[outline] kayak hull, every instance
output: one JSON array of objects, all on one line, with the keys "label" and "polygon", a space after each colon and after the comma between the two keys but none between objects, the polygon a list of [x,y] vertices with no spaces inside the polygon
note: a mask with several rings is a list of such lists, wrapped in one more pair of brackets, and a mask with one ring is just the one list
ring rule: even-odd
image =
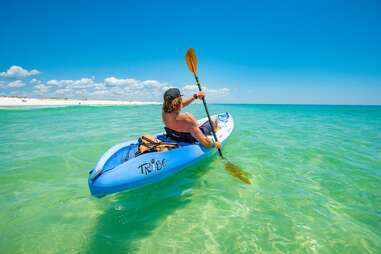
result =
[{"label": "kayak hull", "polygon": [[[113,193],[124,191],[136,188],[160,181],[180,171],[186,167],[198,161],[214,155],[217,151],[216,149],[209,149],[197,143],[191,144],[179,143],[180,147],[169,151],[146,153],[130,159],[125,159],[131,152],[131,147],[137,147],[137,139],[119,144],[111,148],[103,155],[94,168],[89,173],[88,183],[90,191],[93,196],[100,197]],[[230,135],[234,127],[234,123],[233,119],[229,113],[225,113],[216,115],[220,128],[216,133],[219,140],[223,143]],[[155,135],[160,139],[165,138],[164,133]],[[199,119],[199,123],[205,122],[207,119]]]}]

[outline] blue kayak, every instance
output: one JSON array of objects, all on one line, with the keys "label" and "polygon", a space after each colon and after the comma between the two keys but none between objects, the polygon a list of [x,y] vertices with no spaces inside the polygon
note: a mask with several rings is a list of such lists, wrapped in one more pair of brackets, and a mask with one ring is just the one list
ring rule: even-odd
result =
[{"label": "blue kayak", "polygon": [[[207,148],[198,143],[192,144],[188,143],[178,142],[166,137],[164,133],[154,135],[163,142],[178,143],[179,147],[168,151],[145,153],[136,157],[136,152],[138,148],[138,140],[128,141],[114,146],[107,151],[99,160],[93,169],[89,172],[88,183],[91,194],[97,197],[101,197],[109,194],[128,190],[132,189],[163,180],[165,178],[178,172],[187,166],[200,160],[216,153],[218,149],[212,148]],[[228,112],[212,116],[218,118],[218,123],[219,129],[216,133],[218,140],[223,144],[225,140],[229,137],[234,128],[234,122],[232,117]],[[199,124],[206,122],[207,117],[198,121]]]}]

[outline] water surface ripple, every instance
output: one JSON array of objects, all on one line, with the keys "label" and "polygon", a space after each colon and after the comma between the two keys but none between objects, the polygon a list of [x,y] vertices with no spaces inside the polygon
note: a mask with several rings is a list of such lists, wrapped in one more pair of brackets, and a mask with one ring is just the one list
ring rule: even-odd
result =
[{"label": "water surface ripple", "polygon": [[[98,159],[111,145],[137,137],[143,133],[154,133],[162,131],[159,105],[139,106],[87,107],[81,106],[48,108],[0,109],[0,253],[381,253],[381,107],[347,106],[230,105],[209,105],[213,113],[229,111],[234,115],[236,129],[223,149],[225,156],[251,174],[253,184],[249,186],[241,183],[227,173],[218,157],[205,160],[162,182],[126,193],[121,193],[98,199],[91,197],[87,185],[87,175]],[[201,105],[193,105],[187,109],[200,118],[204,115]]]}]

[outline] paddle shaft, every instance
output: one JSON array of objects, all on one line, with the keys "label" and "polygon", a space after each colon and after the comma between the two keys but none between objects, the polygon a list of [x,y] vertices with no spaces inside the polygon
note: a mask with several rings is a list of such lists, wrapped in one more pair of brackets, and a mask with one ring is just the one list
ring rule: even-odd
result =
[{"label": "paddle shaft", "polygon": [[[205,110],[208,118],[209,124],[210,124],[213,136],[216,142],[218,141],[217,136],[214,130],[210,115],[208,110],[205,98],[204,96],[202,99]],[[194,72],[194,75],[198,88],[200,92],[202,91],[201,86],[198,79],[197,75]],[[218,148],[218,152],[221,158],[225,158],[223,156],[220,148]]]}]

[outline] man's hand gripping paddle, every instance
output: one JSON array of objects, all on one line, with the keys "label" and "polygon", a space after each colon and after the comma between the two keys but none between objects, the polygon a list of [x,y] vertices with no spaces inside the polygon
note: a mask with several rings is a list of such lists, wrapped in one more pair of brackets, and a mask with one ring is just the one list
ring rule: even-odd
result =
[{"label": "man's hand gripping paddle", "polygon": [[[218,153],[225,163],[225,170],[227,170],[230,174],[239,179],[243,182],[247,184],[251,184],[251,182],[249,178],[249,174],[244,171],[223,157],[222,152],[220,148],[218,148]],[[201,92],[202,90],[197,74],[197,58],[195,52],[193,48],[189,48],[185,56],[186,62],[189,69],[194,75],[199,91]],[[202,99],[203,103],[208,119],[210,126],[213,126],[207,106],[206,101],[204,96]],[[217,136],[213,127],[212,128],[212,134],[216,142],[218,141]]]}]

